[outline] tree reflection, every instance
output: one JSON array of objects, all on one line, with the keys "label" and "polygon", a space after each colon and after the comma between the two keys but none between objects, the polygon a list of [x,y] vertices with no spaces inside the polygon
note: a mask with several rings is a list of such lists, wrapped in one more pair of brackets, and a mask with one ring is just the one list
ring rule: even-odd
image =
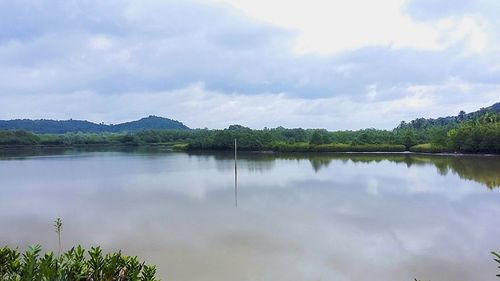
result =
[{"label": "tree reflection", "polygon": [[428,155],[404,154],[308,154],[296,154],[294,155],[280,155],[279,157],[290,159],[305,158],[309,160],[313,169],[317,172],[321,169],[326,167],[333,161],[337,161],[357,163],[377,163],[383,161],[387,161],[400,164],[404,164],[408,167],[415,166],[419,166],[432,165],[436,167],[437,171],[440,175],[446,175],[450,172],[457,175],[462,179],[471,180],[482,184],[491,189],[500,187],[500,156],[466,156],[462,155],[458,156]]},{"label": "tree reflection", "polygon": [[[491,189],[500,187],[500,156],[458,155],[433,155],[390,153],[261,153],[241,152],[238,156],[243,168],[256,172],[264,172],[274,168],[277,160],[309,161],[313,170],[317,172],[327,167],[334,161],[358,163],[378,163],[384,161],[410,166],[434,166],[439,174],[444,176],[450,173],[456,174],[462,179],[471,180],[482,184]],[[62,155],[92,152],[116,152],[154,155],[169,154],[168,149],[161,147],[108,147],[74,148],[69,149],[57,148],[36,148],[30,149],[0,150],[0,159],[11,159],[35,156],[52,155]],[[208,151],[204,152],[189,152],[188,156],[193,156],[202,161],[216,161],[218,170],[227,170],[235,168],[226,161],[233,161],[234,154],[227,152],[221,152]]]}]

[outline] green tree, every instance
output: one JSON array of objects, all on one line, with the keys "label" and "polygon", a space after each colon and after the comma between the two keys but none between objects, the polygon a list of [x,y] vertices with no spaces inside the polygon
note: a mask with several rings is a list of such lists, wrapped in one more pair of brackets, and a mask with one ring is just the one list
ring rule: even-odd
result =
[{"label": "green tree", "polygon": [[310,144],[314,145],[318,145],[325,144],[329,143],[329,138],[328,134],[326,130],[315,130],[312,135],[310,140]]}]

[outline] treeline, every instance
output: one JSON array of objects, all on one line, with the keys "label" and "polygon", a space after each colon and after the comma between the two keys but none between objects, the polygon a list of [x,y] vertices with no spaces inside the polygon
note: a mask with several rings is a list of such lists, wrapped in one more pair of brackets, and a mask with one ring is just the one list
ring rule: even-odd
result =
[{"label": "treeline", "polygon": [[500,153],[500,114],[495,112],[490,111],[474,117],[465,119],[453,124],[449,124],[444,126],[436,125],[426,126],[420,129],[409,127],[395,129],[414,131],[416,137],[415,146],[412,146],[410,150],[416,152],[454,152],[477,153]]},{"label": "treeline", "polygon": [[384,130],[369,129],[356,131],[340,131],[332,132],[322,129],[287,129],[280,127],[270,129],[266,128],[262,130],[254,130],[238,125],[233,125],[228,128],[223,130],[210,130],[200,131],[196,137],[188,141],[189,149],[200,150],[208,149],[223,150],[233,149],[234,145],[234,139],[238,140],[238,148],[242,150],[261,150],[284,151],[330,151],[334,152],[353,151],[404,151],[406,147],[400,144],[404,143],[405,135]]},{"label": "treeline", "polygon": [[352,152],[372,151],[395,152],[408,150],[418,152],[454,152],[477,153],[500,153],[500,114],[492,110],[483,110],[470,114],[461,113],[455,117],[447,117],[443,119],[417,119],[407,123],[403,122],[393,130],[368,129],[353,131],[335,131],[331,132],[323,129],[287,129],[282,127],[254,130],[238,125],[232,125],[222,130],[197,129],[193,130],[147,130],[130,133],[77,133],[55,134],[34,134],[26,131],[14,130],[8,130],[0,131],[0,146],[27,146],[31,145],[50,146],[120,145],[177,144],[177,148],[196,150],[228,150],[234,148],[234,139],[238,139],[238,146],[240,150],[264,151],[263,150],[299,152],[318,151],[341,152],[354,151]]},{"label": "treeline", "polygon": [[390,131],[370,129],[357,131],[347,131],[329,132],[325,130],[303,129],[286,129],[281,127],[270,129],[254,130],[238,125],[233,125],[226,129],[220,130],[197,129],[193,130],[148,130],[135,133],[77,133],[55,134],[34,134],[30,132],[19,130],[12,130],[0,131],[0,146],[74,146],[97,145],[137,145],[187,143],[186,148],[193,150],[228,150],[234,148],[234,139],[238,140],[238,149],[245,150],[304,151],[350,151],[354,150],[361,151],[403,151],[407,148],[402,144],[407,137],[403,134],[397,134]]}]

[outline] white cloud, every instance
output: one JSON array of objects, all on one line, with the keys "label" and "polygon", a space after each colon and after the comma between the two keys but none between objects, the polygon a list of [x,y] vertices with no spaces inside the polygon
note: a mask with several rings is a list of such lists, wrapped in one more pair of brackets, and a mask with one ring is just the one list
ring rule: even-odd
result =
[{"label": "white cloud", "polygon": [[377,94],[377,86],[376,84],[372,84],[367,87],[367,91],[366,96],[368,101],[372,101],[376,98]]},{"label": "white cloud", "polygon": [[113,43],[111,39],[104,35],[98,35],[91,37],[89,40],[89,44],[90,48],[98,50],[105,50],[110,49],[113,45]]},{"label": "white cloud", "polygon": [[441,50],[450,46],[460,40],[468,39],[467,45],[474,51],[480,51],[486,45],[486,37],[483,25],[476,19],[471,17],[447,18],[434,21],[418,21],[404,13],[405,0],[390,0],[376,1],[354,0],[349,1],[335,0],[292,1],[282,0],[269,1],[264,0],[210,0],[228,4],[241,10],[257,19],[279,26],[299,31],[295,49],[299,53],[311,53],[330,54],[370,46],[384,46],[394,48],[411,48],[431,50]]},{"label": "white cloud", "polygon": [[444,44],[449,45],[461,43],[465,46],[465,52],[469,52],[480,53],[485,50],[488,45],[487,23],[479,17],[469,16],[465,16],[461,17],[448,17],[439,21],[438,25],[441,30],[441,40]]}]

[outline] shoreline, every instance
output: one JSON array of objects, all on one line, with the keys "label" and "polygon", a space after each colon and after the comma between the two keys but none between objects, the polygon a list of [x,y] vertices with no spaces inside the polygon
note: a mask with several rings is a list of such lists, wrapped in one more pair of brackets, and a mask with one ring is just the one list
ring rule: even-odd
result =
[{"label": "shoreline", "polygon": [[[71,145],[0,145],[0,151],[30,150],[41,149],[71,149],[100,148],[168,148],[169,151],[182,152],[209,152],[231,152],[231,150],[205,149],[175,149],[175,143],[153,143],[149,144],[93,144]],[[405,155],[416,155],[439,156],[482,156],[491,157],[500,156],[500,154],[482,153],[445,152],[424,152],[402,151],[325,151],[317,150],[301,151],[299,150],[295,151],[263,150],[239,150],[239,153],[271,154],[277,155],[280,154],[294,154],[298,153],[309,154],[382,154]]]}]

